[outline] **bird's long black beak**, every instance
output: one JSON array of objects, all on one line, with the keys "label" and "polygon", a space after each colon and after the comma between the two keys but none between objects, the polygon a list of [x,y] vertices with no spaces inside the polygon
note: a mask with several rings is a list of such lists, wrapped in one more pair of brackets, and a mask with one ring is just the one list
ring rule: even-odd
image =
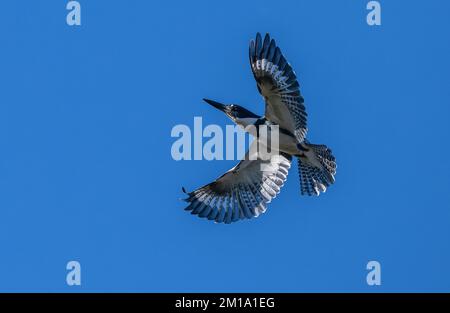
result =
[{"label": "bird's long black beak", "polygon": [[202,99],[206,102],[212,106],[225,113],[227,113],[227,106],[221,103],[212,100],[206,99]]}]

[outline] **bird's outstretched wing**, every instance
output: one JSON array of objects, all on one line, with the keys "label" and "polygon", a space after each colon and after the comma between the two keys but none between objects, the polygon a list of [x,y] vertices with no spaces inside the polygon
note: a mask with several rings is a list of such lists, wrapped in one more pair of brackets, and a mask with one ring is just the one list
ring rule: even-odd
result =
[{"label": "bird's outstretched wing", "polygon": [[257,85],[259,91],[265,100],[266,104],[265,117],[272,122],[289,131],[295,135],[300,142],[304,140],[307,130],[307,115],[305,110],[304,101],[299,89],[299,85],[295,73],[290,65],[286,60],[281,51],[274,41],[267,33],[263,41],[259,32],[255,39],[250,42],[249,53],[250,63]]},{"label": "bird's outstretched wing", "polygon": [[[188,198],[184,200],[190,203],[185,209],[201,217],[220,223],[224,222],[229,223],[242,219],[249,219],[258,216],[266,211],[267,205],[279,192],[287,178],[288,172],[291,165],[291,156],[282,154],[272,156],[271,160],[251,159],[248,151],[246,155],[237,165],[213,182],[202,187],[192,192],[188,193]],[[249,151],[253,151],[251,147]]]}]

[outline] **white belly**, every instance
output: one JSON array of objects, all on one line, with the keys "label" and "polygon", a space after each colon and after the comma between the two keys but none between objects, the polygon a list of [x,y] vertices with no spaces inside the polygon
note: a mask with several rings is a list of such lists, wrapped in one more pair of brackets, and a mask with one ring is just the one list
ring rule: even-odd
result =
[{"label": "white belly", "polygon": [[269,147],[275,151],[285,152],[292,155],[296,155],[301,152],[298,148],[298,143],[297,139],[284,133],[278,132],[278,135],[273,133],[269,131],[268,134],[260,131],[259,137],[258,138],[259,144],[265,148]]}]

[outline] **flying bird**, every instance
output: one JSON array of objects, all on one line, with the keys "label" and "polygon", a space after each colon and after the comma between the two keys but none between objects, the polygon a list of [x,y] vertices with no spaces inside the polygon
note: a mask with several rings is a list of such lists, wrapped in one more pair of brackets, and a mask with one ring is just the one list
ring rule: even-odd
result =
[{"label": "flying bird", "polygon": [[[190,204],[185,209],[200,217],[220,223],[229,223],[244,219],[250,219],[258,216],[266,211],[268,203],[278,194],[286,180],[293,158],[297,158],[300,180],[301,195],[318,195],[335,182],[336,162],[331,150],[325,145],[312,144],[306,139],[307,129],[307,114],[295,72],[285,58],[275,41],[267,33],[263,39],[258,32],[255,40],[251,40],[249,48],[249,59],[253,75],[256,81],[257,88],[265,102],[265,116],[259,116],[236,104],[223,104],[219,102],[203,98],[207,103],[226,114],[234,123],[247,130],[252,124],[257,130],[260,125],[264,125],[270,129],[277,126],[279,137],[278,152],[268,159],[255,155],[255,149],[250,148],[243,159],[234,167],[212,182],[191,192],[184,190],[188,197],[184,200]],[[256,138],[251,145],[262,143],[261,135],[257,132],[253,134]]]}]

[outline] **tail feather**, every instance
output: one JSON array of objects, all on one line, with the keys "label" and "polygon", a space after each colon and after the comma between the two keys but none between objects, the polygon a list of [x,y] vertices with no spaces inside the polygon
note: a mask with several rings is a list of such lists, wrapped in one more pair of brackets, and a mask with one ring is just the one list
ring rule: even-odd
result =
[{"label": "tail feather", "polygon": [[328,187],[335,182],[335,177],[337,165],[336,166],[335,158],[332,154],[331,149],[324,145],[319,145],[311,144],[305,141],[305,145],[309,150],[303,154],[298,156],[298,165],[300,177],[301,193],[303,195],[318,195],[322,192],[325,192]]}]

